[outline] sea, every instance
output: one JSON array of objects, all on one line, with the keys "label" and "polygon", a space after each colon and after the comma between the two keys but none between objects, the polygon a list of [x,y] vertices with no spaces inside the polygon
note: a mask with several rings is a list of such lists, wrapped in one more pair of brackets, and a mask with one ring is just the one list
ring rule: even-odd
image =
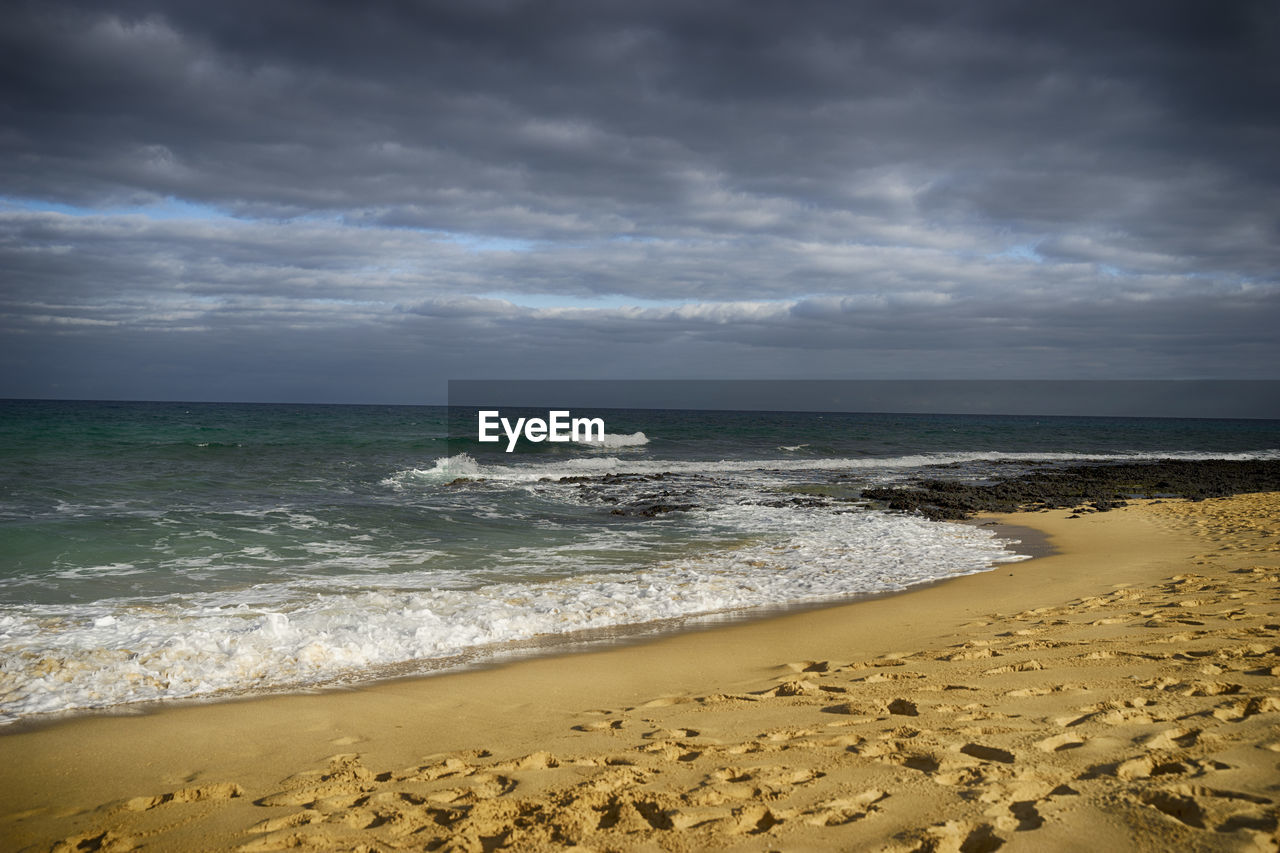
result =
[{"label": "sea", "polygon": [[46,401],[0,401],[0,722],[38,721],[91,711],[134,712],[180,701],[331,688],[498,663],[522,655],[555,653],[801,607],[890,593],[1026,559],[1026,548],[986,527],[884,511],[860,498],[861,488],[927,476],[978,482],[1040,468],[1116,459],[1280,459],[1280,421],[951,415],[639,410],[600,410],[606,434],[577,442],[480,443],[458,423],[474,423],[474,413],[446,407]]}]

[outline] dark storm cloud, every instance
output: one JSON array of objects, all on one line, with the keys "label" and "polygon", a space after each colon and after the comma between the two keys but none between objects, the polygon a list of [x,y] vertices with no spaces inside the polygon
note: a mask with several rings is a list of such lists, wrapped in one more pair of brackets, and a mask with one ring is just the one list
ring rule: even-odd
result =
[{"label": "dark storm cloud", "polygon": [[[578,373],[587,347],[595,370],[767,375],[1275,376],[1280,257],[1280,65],[1273,57],[1280,17],[1274,3],[769,3],[763,2],[171,3],[120,1],[12,3],[0,25],[0,194],[14,201],[0,211],[4,354],[24,378],[7,393],[40,393],[43,365],[64,389],[84,364],[167,362],[173,378],[210,375],[216,352],[269,355],[281,377],[258,387],[305,387],[312,369],[344,396],[368,391],[368,375],[429,363],[433,369]],[[147,206],[171,198],[212,211],[158,219]],[[415,399],[406,383],[386,398]]]}]

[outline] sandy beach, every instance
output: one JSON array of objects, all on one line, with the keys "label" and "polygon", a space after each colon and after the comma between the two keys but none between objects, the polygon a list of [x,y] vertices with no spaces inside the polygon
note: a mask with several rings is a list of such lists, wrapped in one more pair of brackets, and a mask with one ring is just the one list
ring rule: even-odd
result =
[{"label": "sandy beach", "polygon": [[359,689],[180,707],[143,715],[92,716],[0,735],[0,838],[9,850],[596,850],[831,850],[955,851],[1028,850],[1276,850],[1280,786],[1280,494],[1255,494],[1196,502],[1141,502],[1107,513],[1017,513],[978,520],[1031,527],[1046,533],[1053,554],[894,596],[673,636],[638,644],[444,676],[387,682]]}]

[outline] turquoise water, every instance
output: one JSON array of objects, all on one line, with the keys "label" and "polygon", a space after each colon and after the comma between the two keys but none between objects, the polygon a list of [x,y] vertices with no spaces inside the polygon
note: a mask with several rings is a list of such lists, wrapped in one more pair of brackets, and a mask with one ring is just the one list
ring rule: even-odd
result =
[{"label": "turquoise water", "polygon": [[513,643],[665,620],[845,598],[987,569],[1017,554],[987,530],[874,512],[851,500],[861,484],[891,482],[925,473],[974,480],[1031,466],[1121,458],[1278,458],[1280,422],[1252,421],[645,411],[602,410],[610,437],[603,446],[526,444],[510,455],[459,430],[448,440],[449,411],[441,407],[331,406],[0,401],[0,719],[139,702],[358,681],[394,668],[420,671],[500,655]]}]

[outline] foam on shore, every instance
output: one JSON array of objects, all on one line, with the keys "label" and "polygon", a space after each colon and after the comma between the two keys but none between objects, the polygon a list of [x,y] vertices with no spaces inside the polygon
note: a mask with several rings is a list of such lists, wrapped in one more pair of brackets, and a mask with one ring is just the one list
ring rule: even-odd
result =
[{"label": "foam on shore", "polygon": [[988,530],[881,513],[794,512],[782,507],[727,506],[704,514],[707,528],[755,530],[757,542],[608,573],[573,571],[578,542],[562,549],[565,572],[521,581],[495,582],[486,576],[443,571],[299,578],[212,593],[15,609],[0,613],[0,648],[7,661],[0,673],[0,722],[11,722],[29,715],[225,693],[312,686],[371,677],[371,670],[415,662],[421,667],[465,653],[493,657],[511,643],[692,616],[788,605],[901,590],[921,583],[987,570],[997,564],[1022,558]]}]

